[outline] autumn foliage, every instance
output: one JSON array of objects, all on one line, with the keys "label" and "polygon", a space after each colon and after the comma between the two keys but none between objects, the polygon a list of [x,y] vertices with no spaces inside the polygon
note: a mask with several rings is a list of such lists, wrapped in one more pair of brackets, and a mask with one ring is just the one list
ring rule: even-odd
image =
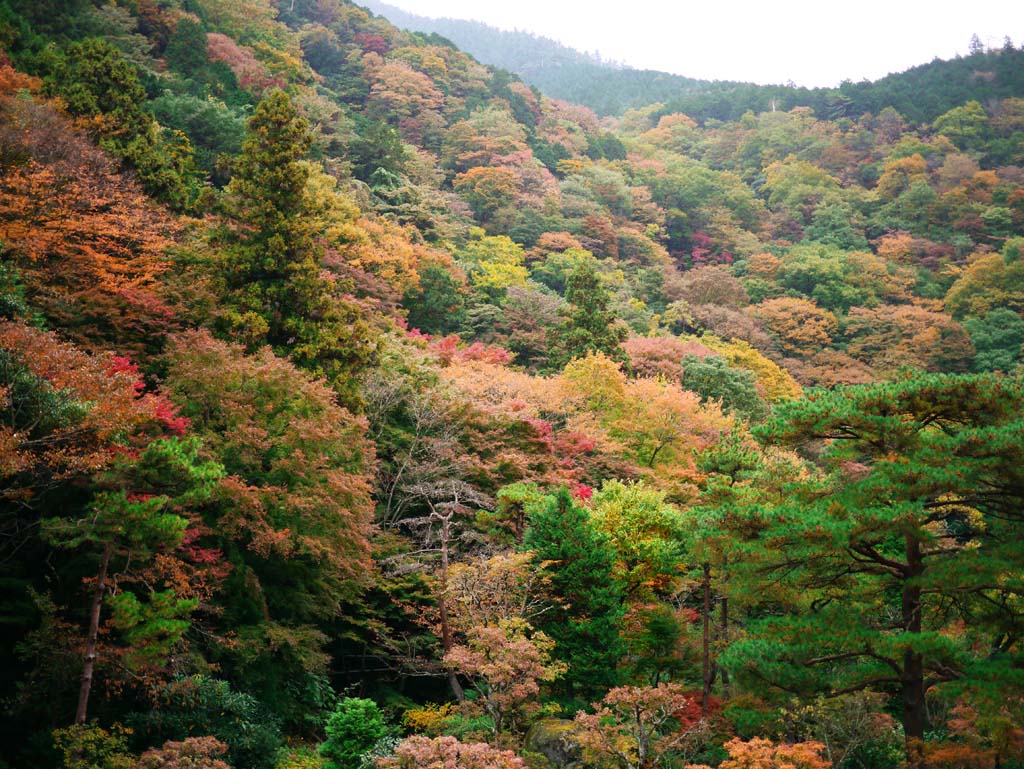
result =
[{"label": "autumn foliage", "polygon": [[[1024,332],[1024,56],[1012,42],[882,79],[827,89],[704,83],[615,67],[581,90],[575,63],[556,67],[588,108],[480,62],[506,53],[495,43],[477,61],[437,34],[405,31],[349,0],[0,0],[0,656],[0,765],[14,769],[318,769],[323,763],[388,769],[562,766],[763,769],[1009,767],[1022,759],[1021,537]],[[551,72],[547,55],[530,58],[531,74]]]}]

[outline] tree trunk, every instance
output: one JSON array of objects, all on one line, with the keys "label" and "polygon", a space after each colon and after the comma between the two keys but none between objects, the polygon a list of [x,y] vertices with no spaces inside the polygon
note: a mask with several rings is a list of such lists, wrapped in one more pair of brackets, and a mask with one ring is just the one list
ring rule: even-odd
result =
[{"label": "tree trunk", "polygon": [[97,656],[97,649],[98,631],[109,565],[112,554],[112,545],[108,543],[105,547],[96,580],[90,614],[88,631],[85,649],[83,670],[81,675],[79,696],[75,719],[75,724],[85,724],[87,717],[87,710]]},{"label": "tree trunk", "polygon": [[[728,645],[729,634],[728,598],[723,595],[720,600],[721,602],[721,618],[722,640],[724,645]],[[722,686],[727,688],[730,683],[728,671],[722,667],[720,671],[722,682]]]},{"label": "tree trunk", "polygon": [[[449,547],[451,514],[440,516],[442,521],[441,534],[441,589],[438,599],[442,636],[442,644],[444,653],[446,656],[453,646],[453,636],[447,609],[446,595],[447,587],[447,578],[449,563]],[[448,675],[449,686],[457,701],[461,702],[465,701],[465,694],[454,670],[449,670]]]},{"label": "tree trunk", "polygon": [[[904,654],[901,678],[902,720],[905,733],[908,769],[920,769],[925,765],[922,751],[926,724],[924,673],[923,655],[909,648]],[[921,587],[904,582],[901,595],[901,606],[903,629],[910,633],[920,633],[922,626]],[[916,580],[923,570],[920,545],[916,538],[906,535],[907,581]]]},{"label": "tree trunk", "polygon": [[650,735],[644,725],[642,715],[639,708],[634,709],[634,715],[638,729],[637,736],[637,764],[640,769],[648,769],[648,756],[650,748]]},{"label": "tree trunk", "polygon": [[710,576],[711,572],[709,563],[703,563],[703,666],[702,713],[707,714],[712,683],[712,677],[710,653],[711,613]]}]

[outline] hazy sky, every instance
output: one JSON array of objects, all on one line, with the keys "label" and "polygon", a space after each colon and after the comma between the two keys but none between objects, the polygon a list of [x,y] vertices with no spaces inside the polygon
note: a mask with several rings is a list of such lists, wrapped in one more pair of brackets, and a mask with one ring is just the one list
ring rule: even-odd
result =
[{"label": "hazy sky", "polygon": [[649,68],[701,78],[781,83],[791,80],[800,85],[836,85],[842,80],[874,79],[935,58],[966,54],[971,35],[976,32],[985,44],[998,48],[1008,34],[1018,47],[1024,37],[1024,3],[1019,0],[832,0],[791,0],[754,2],[729,0],[515,0],[385,0],[415,14],[479,20],[504,29],[520,29],[559,40],[564,44],[639,68]]}]

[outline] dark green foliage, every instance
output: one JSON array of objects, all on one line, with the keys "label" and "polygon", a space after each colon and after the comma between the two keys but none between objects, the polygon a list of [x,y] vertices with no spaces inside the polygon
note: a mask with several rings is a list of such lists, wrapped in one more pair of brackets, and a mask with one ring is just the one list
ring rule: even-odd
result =
[{"label": "dark green foliage", "polygon": [[373,700],[358,698],[345,698],[339,701],[333,713],[328,717],[325,727],[326,739],[320,746],[320,752],[327,760],[325,769],[348,769],[359,766],[363,756],[374,744],[387,735],[389,731],[381,711]]},{"label": "dark green foliage", "polygon": [[[0,320],[20,320],[39,326],[42,322],[42,318],[32,311],[27,300],[18,269],[8,262],[0,262]],[[3,255],[3,244],[0,242],[0,255]]]},{"label": "dark green foliage", "polygon": [[144,108],[146,95],[134,66],[105,40],[93,38],[69,46],[65,70],[58,74],[57,89],[72,114],[105,118],[113,124],[106,132],[108,137],[121,139],[124,143],[151,130],[151,120]]},{"label": "dark green foliage", "polygon": [[207,66],[207,37],[202,25],[184,17],[178,23],[164,51],[164,57],[170,67],[186,77],[192,77],[202,72]]},{"label": "dark green foliage", "polygon": [[848,250],[867,250],[869,245],[861,230],[857,229],[854,224],[856,218],[853,210],[845,204],[833,202],[823,204],[815,209],[810,225],[804,231],[805,239]]},{"label": "dark green foliage", "polygon": [[551,610],[541,615],[535,624],[555,641],[555,657],[570,664],[568,672],[552,686],[565,701],[581,705],[594,701],[605,691],[618,683],[617,664],[624,651],[619,625],[624,612],[622,589],[613,577],[614,554],[607,537],[594,528],[585,509],[575,503],[568,491],[563,488],[536,504],[528,504],[528,518],[522,548],[534,552],[537,564],[547,563],[553,602]]},{"label": "dark green foliage", "polygon": [[655,604],[640,611],[632,624],[634,628],[626,640],[628,651],[628,674],[637,681],[654,687],[664,681],[684,680],[684,674],[693,675],[696,671],[694,660],[688,659],[681,652],[684,646],[681,642],[686,630],[685,624],[669,606],[662,604]]},{"label": "dark green foliage", "polygon": [[344,287],[322,275],[323,245],[318,241],[317,220],[321,205],[305,190],[312,168],[302,162],[312,143],[308,123],[297,111],[286,93],[276,89],[260,102],[248,124],[248,133],[233,178],[227,189],[227,211],[236,226],[222,234],[227,253],[221,271],[227,305],[221,321],[225,333],[242,341],[251,349],[267,343],[309,371],[320,374],[343,390],[347,403],[355,400],[349,378],[355,369],[371,359],[375,346],[356,302],[341,296]]},{"label": "dark green foliage", "polygon": [[45,35],[62,36],[75,29],[74,19],[79,18],[88,4],[87,0],[6,0],[3,5],[20,16],[40,34]]},{"label": "dark green foliage", "polygon": [[422,270],[420,276],[420,285],[405,295],[402,305],[408,310],[407,321],[408,327],[418,329],[424,333],[444,335],[460,328],[463,322],[465,307],[465,289],[448,268],[438,264],[428,264]]},{"label": "dark green foliage", "polygon": [[991,371],[1014,372],[1020,360],[1024,343],[1024,320],[1014,311],[1004,308],[989,311],[984,318],[968,318],[962,324],[971,337],[976,353],[972,369],[978,372]]},{"label": "dark green foliage", "polygon": [[75,400],[73,393],[53,388],[51,383],[36,375],[16,359],[6,350],[0,350],[0,386],[6,391],[5,406],[1,413],[5,424],[18,431],[28,431],[35,440],[46,440],[58,429],[72,428],[81,423],[88,411],[87,406]]},{"label": "dark green foliage", "polygon": [[202,676],[196,676],[171,683],[158,696],[158,708],[132,714],[126,721],[134,729],[136,741],[141,745],[159,744],[167,740],[182,740],[193,735],[211,735],[228,745],[227,759],[231,766],[255,769],[272,769],[276,764],[277,754],[284,744],[279,722],[266,708],[250,695],[232,690],[228,682]]},{"label": "dark green foliage", "polygon": [[767,406],[758,394],[754,375],[746,370],[729,366],[727,362],[719,356],[709,356],[702,359],[692,355],[686,355],[683,360],[684,372],[681,383],[684,388],[700,395],[702,402],[715,401],[719,402],[725,411],[752,422],[761,421],[767,414]]},{"label": "dark green foliage", "polygon": [[216,186],[223,186],[229,179],[228,169],[231,159],[239,154],[245,135],[245,120],[224,103],[213,99],[190,95],[176,95],[168,92],[151,101],[149,106],[155,117],[163,126],[182,132],[189,140],[194,150],[197,164],[211,179]]},{"label": "dark green foliage", "polygon": [[1020,588],[1012,576],[1021,566],[1018,542],[1024,530],[1020,512],[1024,496],[1021,382],[989,375],[918,375],[891,383],[813,391],[806,399],[779,405],[775,418],[757,430],[762,439],[803,448],[816,457],[821,471],[791,486],[778,502],[739,508],[726,503],[721,520],[733,538],[730,558],[740,579],[771,580],[779,607],[748,625],[746,638],[732,645],[724,659],[726,667],[794,691],[822,688],[836,691],[875,687],[897,693],[902,702],[902,719],[907,739],[922,737],[928,721],[923,700],[928,689],[944,681],[971,677],[977,661],[964,634],[942,632],[956,616],[992,630],[1019,625],[1021,616],[999,598]]},{"label": "dark green foliage", "polygon": [[363,181],[370,182],[373,175],[381,169],[400,177],[404,171],[406,150],[398,131],[384,121],[360,117],[356,125],[356,134],[349,145],[347,154],[352,163],[353,175]]},{"label": "dark green foliage", "polygon": [[[985,100],[1020,95],[1024,90],[1024,50],[1010,47],[945,61],[938,60],[874,81],[845,81],[837,88],[814,88],[726,83],[684,94],[666,102],[665,113],[682,112],[701,122],[708,120],[739,120],[746,111],[765,112],[775,108],[781,111],[808,105],[820,116],[829,117],[837,97],[845,100],[844,113],[849,115],[878,114],[887,107],[893,108],[912,122],[931,122],[944,113],[971,99]],[[992,72],[993,78],[977,78],[977,72]]]},{"label": "dark green foliage", "polygon": [[121,158],[135,170],[147,191],[179,210],[189,209],[199,192],[198,177],[193,163],[191,146],[184,135],[161,133],[146,107],[146,94],[134,66],[105,39],[90,38],[68,47],[66,59],[60,60],[50,81],[52,89],[62,97],[71,113],[92,118],[94,129],[104,148]]},{"label": "dark green foliage", "polygon": [[629,331],[610,308],[610,296],[590,260],[584,260],[577,265],[567,278],[565,297],[568,306],[564,311],[566,319],[560,332],[560,345],[564,350],[564,362],[596,352],[600,352],[617,361],[625,361],[625,355],[620,346]]}]

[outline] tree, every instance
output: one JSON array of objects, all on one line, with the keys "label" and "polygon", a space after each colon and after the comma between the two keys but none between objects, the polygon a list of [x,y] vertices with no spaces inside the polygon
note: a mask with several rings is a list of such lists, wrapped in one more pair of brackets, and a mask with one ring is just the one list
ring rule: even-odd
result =
[{"label": "tree", "polygon": [[460,327],[464,317],[465,297],[464,278],[460,279],[453,268],[439,262],[428,262],[419,271],[419,285],[405,293],[402,302],[403,307],[408,311],[407,322],[409,327],[430,334],[446,334]]},{"label": "tree", "polygon": [[163,295],[159,282],[170,266],[165,252],[179,230],[174,220],[147,198],[138,184],[118,174],[115,164],[51,106],[27,100],[10,100],[4,108],[11,124],[22,126],[11,139],[7,153],[27,160],[5,167],[0,179],[0,239],[3,243],[4,258],[17,266],[23,280],[27,303],[68,339],[88,347],[103,347],[134,355],[151,347],[173,322],[175,313]]},{"label": "tree", "polygon": [[198,462],[198,443],[170,440],[151,443],[139,456],[137,462],[130,462],[107,481],[109,488],[98,493],[82,519],[54,517],[42,521],[43,535],[49,543],[64,549],[88,549],[96,553],[99,561],[92,591],[82,673],[75,724],[85,724],[95,671],[101,615],[105,602],[114,608],[114,623],[133,646],[135,665],[166,657],[188,627],[187,618],[198,602],[175,596],[173,590],[161,592],[150,586],[147,602],[141,603],[135,593],[123,589],[111,598],[107,595],[117,568],[124,583],[131,562],[145,564],[152,560],[156,552],[172,550],[182,543],[189,520],[179,514],[181,506],[206,501],[223,472],[219,464]]},{"label": "tree", "polygon": [[53,731],[53,747],[63,755],[62,769],[137,769],[135,757],[130,754],[128,748],[128,730],[117,723],[109,731],[93,724],[75,724],[77,725]]},{"label": "tree", "polygon": [[680,753],[685,755],[687,743],[693,743],[703,724],[693,712],[694,703],[678,683],[662,683],[654,687],[617,687],[608,692],[600,702],[594,704],[596,713],[577,712],[575,723],[580,729],[579,740],[589,753],[610,757],[621,769],[651,769],[668,766],[670,761]]},{"label": "tree", "polygon": [[466,643],[455,645],[445,656],[446,664],[471,680],[480,697],[476,702],[491,719],[493,734],[497,738],[507,730],[517,730],[524,710],[539,708],[537,701],[541,682],[552,682],[566,672],[566,663],[551,659],[554,642],[541,631],[534,631],[526,621],[520,618],[500,619],[497,624],[473,626],[466,633]]},{"label": "tree", "polygon": [[55,484],[69,481],[80,482],[111,468],[127,453],[138,449],[151,437],[154,424],[161,425],[157,412],[168,406],[165,400],[154,394],[142,394],[137,369],[126,359],[111,355],[91,355],[57,338],[55,334],[18,323],[4,322],[0,324],[0,411],[4,422],[0,430],[0,475],[6,500],[30,501]]},{"label": "tree", "polygon": [[614,556],[607,537],[596,530],[586,511],[574,501],[564,488],[529,509],[523,548],[534,553],[536,563],[545,567],[549,574],[552,608],[538,619],[538,626],[554,639],[554,657],[569,663],[569,670],[556,688],[570,699],[585,700],[616,682],[616,665],[623,651],[618,626],[623,613],[621,589],[613,576]]},{"label": "tree", "polygon": [[962,149],[974,149],[985,131],[988,124],[988,116],[980,103],[973,99],[960,106],[952,109],[937,118],[933,124],[934,130],[943,135],[948,137]]},{"label": "tree", "polygon": [[346,769],[359,765],[362,758],[377,742],[389,733],[383,716],[374,700],[359,698],[345,698],[339,701],[334,711],[328,718],[325,726],[326,738],[319,748],[319,753],[327,758],[326,769]]},{"label": "tree", "polygon": [[[833,765],[821,755],[826,746],[819,742],[813,741],[791,744],[784,743],[776,744],[767,739],[755,737],[747,742],[735,737],[724,745],[729,757],[719,764],[720,769],[828,769]],[[709,769],[700,765],[691,765],[686,769]]]},{"label": "tree", "polygon": [[378,760],[376,769],[526,769],[526,764],[510,750],[501,750],[482,743],[463,743],[451,735],[433,738],[415,735],[405,739],[396,747],[393,755]]},{"label": "tree", "polygon": [[707,265],[687,270],[666,286],[666,292],[672,300],[684,301],[691,305],[709,304],[739,308],[749,304],[749,297],[743,285],[732,273],[729,268],[723,265]]},{"label": "tree", "polygon": [[969,315],[980,317],[992,310],[1002,307],[1019,313],[1024,312],[1024,259],[1019,258],[1023,239],[1011,238],[1004,247],[1002,254],[995,253],[974,255],[967,266],[950,288],[945,298],[945,307],[955,317]]},{"label": "tree", "polygon": [[372,54],[363,58],[370,63],[367,70],[372,83],[368,101],[368,114],[395,122],[403,135],[410,141],[418,143],[435,140],[444,123],[439,111],[444,103],[444,96],[437,88],[431,78],[402,61],[391,59],[385,61]]},{"label": "tree", "polygon": [[283,90],[275,90],[259,103],[248,124],[248,133],[233,178],[227,189],[227,212],[233,225],[220,235],[226,250],[220,272],[227,306],[221,320],[223,331],[243,341],[251,351],[266,342],[301,366],[334,382],[351,403],[354,398],[350,377],[354,369],[370,361],[375,347],[358,305],[343,296],[345,285],[322,269],[323,245],[319,238],[327,212],[323,201],[312,195],[309,186],[316,169],[303,161],[311,142],[309,127]]},{"label": "tree", "polygon": [[642,482],[627,484],[613,480],[604,483],[590,500],[591,519],[596,528],[608,536],[616,554],[615,576],[629,598],[635,600],[652,591],[670,591],[683,555],[680,541],[683,521],[677,509],[665,501],[665,494],[648,487]]},{"label": "tree", "polygon": [[526,285],[528,272],[524,264],[525,256],[522,247],[506,236],[485,236],[482,230],[475,230],[472,234],[476,234],[458,255],[468,274],[473,285],[492,297],[501,297],[509,287]]},{"label": "tree", "polygon": [[838,324],[833,312],[819,308],[814,302],[799,298],[786,297],[766,300],[754,308],[754,312],[778,341],[783,350],[790,354],[807,355],[829,345],[838,329]]},{"label": "tree", "polygon": [[[89,355],[47,333],[18,323],[1,323],[0,328],[0,387],[4,391],[0,407],[5,423],[0,430],[0,477],[3,487],[3,531],[13,553],[41,532],[44,543],[65,552],[63,560],[76,563],[73,580],[76,585],[83,572],[94,575],[90,585],[76,722],[85,723],[103,641],[104,673],[123,668],[142,678],[146,672],[163,665],[189,625],[188,618],[195,604],[186,578],[178,581],[153,569],[158,552],[172,572],[179,556],[177,549],[191,523],[190,506],[203,501],[219,477],[219,465],[199,461],[196,440],[177,440],[187,427],[162,394],[146,393],[137,368],[124,358],[108,355]],[[119,582],[116,596],[111,586]]]},{"label": "tree", "polygon": [[284,744],[280,721],[270,713],[267,707],[248,694],[232,690],[228,682],[201,676],[192,676],[173,681],[153,693],[155,707],[130,715],[128,722],[137,737],[146,740],[146,744],[158,744],[165,741],[186,742],[196,733],[206,735],[227,746],[227,761],[231,767],[251,767],[255,769],[275,769],[278,753]]},{"label": "tree", "polygon": [[482,223],[487,223],[501,210],[511,205],[518,192],[518,179],[512,171],[503,167],[475,167],[457,176],[454,181],[454,189],[461,194]]},{"label": "tree", "polygon": [[565,296],[568,306],[565,311],[565,319],[560,335],[560,342],[565,351],[566,361],[600,351],[616,361],[624,361],[624,354],[620,346],[627,336],[627,330],[610,308],[610,294],[602,283],[591,261],[587,260],[579,263],[567,279]]},{"label": "tree", "polygon": [[982,318],[968,318],[962,324],[970,336],[976,352],[972,370],[977,372],[992,371],[1013,372],[1019,362],[1024,344],[1024,319],[1017,313],[1005,308],[998,308],[989,312]]},{"label": "tree", "polygon": [[845,333],[848,341],[847,350],[849,354],[881,371],[894,371],[906,365],[931,371],[955,372],[968,370],[975,351],[971,339],[964,327],[944,313],[929,311],[914,305],[871,309],[855,307],[848,313]]},{"label": "tree", "polygon": [[171,339],[166,357],[168,389],[203,440],[206,452],[224,462],[226,476],[218,485],[214,502],[202,511],[215,541],[234,565],[218,601],[217,621],[237,633],[235,643],[218,648],[225,667],[235,666],[250,692],[259,692],[293,723],[307,726],[321,717],[317,688],[325,685],[328,658],[323,648],[328,640],[323,628],[340,616],[343,604],[356,598],[367,583],[373,515],[371,488],[374,466],[373,448],[366,438],[367,421],[343,408],[331,389],[265,348],[248,357],[242,348],[214,339],[208,332],[191,332]]},{"label": "tree", "polygon": [[69,46],[67,63],[59,68],[56,76],[57,90],[71,113],[88,118],[91,130],[100,137],[104,147],[134,167],[147,191],[179,209],[186,209],[194,203],[198,186],[191,154],[191,147],[183,136],[179,136],[177,148],[163,139],[153,118],[145,108],[146,94],[133,65],[106,39],[89,38]]},{"label": "tree", "polygon": [[169,741],[159,748],[151,748],[141,755],[137,765],[139,769],[232,769],[221,758],[227,751],[227,745],[212,737],[189,737],[182,741]]},{"label": "tree", "polygon": [[703,403],[714,401],[720,403],[724,411],[751,422],[761,421],[767,414],[767,407],[756,389],[756,378],[753,373],[747,370],[729,365],[722,356],[712,355],[701,358],[694,355],[687,355],[682,359],[683,371],[681,382],[684,389],[692,391],[699,394]]},{"label": "tree", "polygon": [[[748,624],[748,637],[726,651],[727,667],[796,692],[819,687],[834,693],[876,687],[898,694],[910,765],[921,766],[920,743],[927,727],[925,692],[944,681],[972,678],[978,665],[962,632],[954,630],[959,617],[974,632],[1001,637],[1000,627],[1018,627],[1022,617],[1011,607],[1022,589],[1012,576],[1020,567],[1021,502],[1024,495],[1021,472],[1021,383],[991,375],[920,375],[884,384],[813,391],[806,400],[780,405],[777,417],[757,431],[768,442],[807,447],[824,439],[820,472],[790,486],[788,498],[733,511],[728,527],[738,539],[729,560],[759,581],[772,580],[772,592],[787,610]],[[1009,663],[1008,653],[997,640],[993,659]]]}]

